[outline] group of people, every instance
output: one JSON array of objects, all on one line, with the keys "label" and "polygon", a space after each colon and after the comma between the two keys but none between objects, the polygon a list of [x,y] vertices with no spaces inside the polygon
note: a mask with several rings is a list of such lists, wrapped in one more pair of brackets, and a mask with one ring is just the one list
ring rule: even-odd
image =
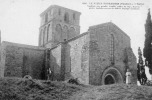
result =
[{"label": "group of people", "polygon": [[[145,70],[144,66],[139,66],[141,65],[137,64],[137,78],[141,85],[145,85],[147,81],[147,76],[146,78]],[[131,73],[129,69],[127,69],[126,76],[126,84],[131,84]]]},{"label": "group of people", "polygon": [[[145,74],[145,70],[143,66],[143,68],[139,66],[139,63],[137,66],[138,70],[137,71],[137,76],[138,80],[142,86],[143,85],[146,83],[147,79],[147,78]],[[127,69],[126,76],[126,84],[131,84],[131,75],[132,75],[129,69]],[[49,80],[51,76],[51,72],[52,74],[50,67],[47,71],[47,79]]]},{"label": "group of people", "polygon": [[[137,65],[137,78],[139,82],[141,85],[145,85],[147,81],[147,77],[145,73],[145,69],[144,66],[140,66],[139,62]],[[129,69],[127,69],[126,76],[126,84],[131,84],[131,71],[130,73]]]},{"label": "group of people", "polygon": [[[131,73],[129,69],[127,69],[126,76],[126,84],[131,84]],[[50,67],[47,71],[47,79],[49,80],[51,76],[51,72],[52,74]]]}]

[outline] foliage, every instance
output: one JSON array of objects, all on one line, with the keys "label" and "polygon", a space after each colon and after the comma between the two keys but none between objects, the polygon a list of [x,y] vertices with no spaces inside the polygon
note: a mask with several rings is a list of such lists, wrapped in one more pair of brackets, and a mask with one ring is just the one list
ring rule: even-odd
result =
[{"label": "foliage", "polygon": [[65,82],[60,82],[54,81],[54,82],[47,80],[42,80],[18,78],[10,78],[6,77],[8,78],[0,78],[0,100],[63,100],[68,99],[74,94],[84,88],[85,88],[84,86],[80,85],[69,84]]},{"label": "foliage", "polygon": [[0,100],[151,100],[152,96],[152,88],[150,87],[149,87],[151,84],[150,80],[146,85],[149,85],[147,86],[138,86],[134,84],[129,85],[123,84],[118,84],[106,85],[98,86],[84,85],[80,85],[70,84],[66,82],[57,81],[41,80],[29,79],[13,78],[8,78],[4,77],[6,78],[0,78]]},{"label": "foliage", "polygon": [[145,58],[145,65],[149,67],[149,71],[151,75],[152,73],[152,24],[151,20],[150,9],[147,16],[147,18],[145,26],[145,33],[146,31],[145,36],[145,41],[144,45],[143,54]]},{"label": "foliage", "polygon": [[147,83],[147,78],[145,72],[145,66],[143,64],[142,53],[140,47],[138,49],[138,58],[137,71],[137,75],[138,81],[139,81],[141,85],[145,85],[146,81]]}]

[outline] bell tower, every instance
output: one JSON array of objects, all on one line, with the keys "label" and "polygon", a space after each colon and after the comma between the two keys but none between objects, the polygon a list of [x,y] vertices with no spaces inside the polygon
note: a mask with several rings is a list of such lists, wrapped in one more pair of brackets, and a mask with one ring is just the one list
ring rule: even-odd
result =
[{"label": "bell tower", "polygon": [[51,6],[43,12],[42,12],[40,16],[41,18],[41,24],[39,30],[39,46],[48,47],[46,48],[51,48],[55,46],[61,42],[62,42],[66,39],[67,40],[71,39],[80,34],[80,28],[79,24],[80,18],[81,13],[70,9],[55,5],[53,5]]}]

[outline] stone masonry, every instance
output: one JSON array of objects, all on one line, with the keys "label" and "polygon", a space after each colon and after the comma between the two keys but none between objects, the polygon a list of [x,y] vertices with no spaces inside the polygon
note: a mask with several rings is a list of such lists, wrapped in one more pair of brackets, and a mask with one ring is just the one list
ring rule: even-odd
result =
[{"label": "stone masonry", "polygon": [[[25,75],[29,75],[33,78],[38,79],[48,79],[53,80],[64,81],[72,78],[76,78],[83,84],[101,85],[105,84],[124,83],[125,81],[125,74],[127,69],[130,69],[132,74],[132,83],[136,84],[137,80],[136,75],[136,58],[131,48],[130,44],[130,37],[117,26],[111,22],[101,24],[89,27],[88,31],[84,33],[80,34],[80,25],[79,27],[80,15],[81,13],[73,10],[55,5],[52,5],[47,9],[40,15],[41,19],[41,23],[39,35],[39,46],[32,46],[14,43],[6,42],[2,42],[1,47],[0,77],[24,77]],[[48,74],[49,67],[51,70],[51,75]]]},{"label": "stone masonry", "polygon": [[15,43],[6,42],[4,41],[1,46],[2,46],[1,49],[2,54],[1,57],[1,64],[0,73],[1,77],[24,77],[25,75],[29,75],[36,79],[43,79],[43,72],[42,74],[43,67],[44,53],[45,49],[41,47],[32,46],[19,44]]}]

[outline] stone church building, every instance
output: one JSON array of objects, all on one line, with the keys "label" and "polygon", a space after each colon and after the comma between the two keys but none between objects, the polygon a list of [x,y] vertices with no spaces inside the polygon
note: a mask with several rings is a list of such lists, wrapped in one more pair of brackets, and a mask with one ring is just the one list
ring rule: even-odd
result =
[{"label": "stone church building", "polygon": [[132,82],[136,84],[137,80],[136,75],[136,58],[131,49],[130,37],[114,24],[111,22],[101,24],[93,26],[90,26],[87,32],[80,34],[80,28],[79,24],[80,18],[81,13],[76,11],[55,5],[53,5],[40,14],[41,20],[41,24],[39,30],[39,45],[37,46],[26,45],[22,44],[14,43],[3,41],[1,45],[0,72],[0,77],[24,77],[25,75],[29,75],[35,79],[47,79],[47,72],[50,67],[51,71],[50,80],[54,80],[63,81],[73,78],[78,78],[79,81],[84,84],[99,85],[115,83],[121,83],[125,82],[125,74],[127,69],[129,68],[132,74]]}]

